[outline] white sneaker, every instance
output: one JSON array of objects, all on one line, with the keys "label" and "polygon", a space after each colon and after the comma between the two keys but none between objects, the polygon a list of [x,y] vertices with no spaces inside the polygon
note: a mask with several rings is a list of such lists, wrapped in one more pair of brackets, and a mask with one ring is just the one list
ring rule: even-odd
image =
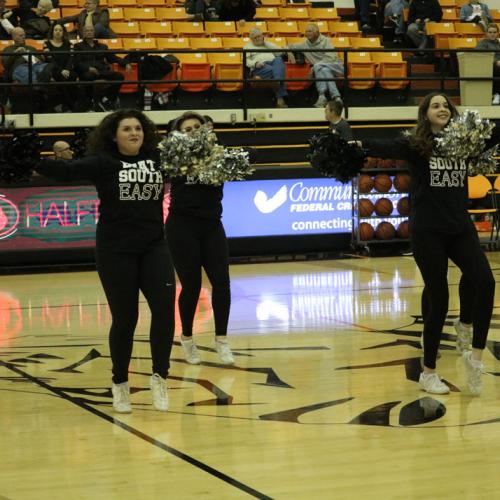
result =
[{"label": "white sneaker", "polygon": [[196,365],[202,363],[198,352],[197,347],[192,338],[188,340],[183,340],[181,337],[181,344],[183,348],[185,355],[186,360],[188,363]]},{"label": "white sneaker", "polygon": [[113,407],[116,413],[131,413],[130,392],[128,382],[117,384],[112,383]]},{"label": "white sneaker", "polygon": [[419,382],[421,389],[429,393],[436,394],[446,394],[450,392],[449,387],[445,384],[442,381],[437,373],[426,373],[422,372],[420,375]]},{"label": "white sneaker", "polygon": [[154,408],[159,411],[167,411],[168,409],[167,381],[159,375],[155,373],[151,376],[150,383],[150,387],[152,392],[152,396],[153,404]]},{"label": "white sneaker", "polygon": [[320,94],[317,101],[315,102],[314,107],[320,108],[324,108],[328,101],[327,100],[326,96],[322,94]]},{"label": "white sneaker", "polygon": [[482,388],[482,382],[481,378],[483,367],[482,361],[473,360],[471,351],[466,351],[463,353],[463,357],[467,373],[467,380],[469,389],[472,395],[480,395]]},{"label": "white sneaker", "polygon": [[215,344],[215,348],[218,354],[220,360],[222,364],[229,365],[234,364],[234,359],[229,345],[226,341],[222,342],[216,339]]},{"label": "white sneaker", "polygon": [[500,103],[500,94],[496,93],[497,94],[494,94],[492,101],[492,105],[499,105]]},{"label": "white sneaker", "polygon": [[452,322],[457,335],[456,342],[456,349],[459,354],[461,354],[470,348],[472,337],[472,327],[464,324],[458,318]]}]

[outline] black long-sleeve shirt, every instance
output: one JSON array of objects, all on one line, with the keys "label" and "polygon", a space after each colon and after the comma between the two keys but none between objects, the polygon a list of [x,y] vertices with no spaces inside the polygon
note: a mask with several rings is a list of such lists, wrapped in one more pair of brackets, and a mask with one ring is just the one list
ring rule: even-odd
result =
[{"label": "black long-sleeve shirt", "polygon": [[[128,63],[128,59],[118,57],[117,55],[109,50],[107,45],[95,41],[93,45],[91,45],[85,41],[83,41],[74,45],[74,67],[76,72],[80,74],[85,73],[91,67],[95,67],[99,72],[108,71],[111,63],[117,63],[123,67]],[[81,53],[84,51],[91,53],[85,54]]]},{"label": "black long-sleeve shirt", "polygon": [[437,0],[413,0],[410,4],[408,16],[408,24],[414,23],[416,19],[426,20],[427,18],[435,22],[440,22],[442,18],[442,9],[440,5]]},{"label": "black long-sleeve shirt", "polygon": [[190,181],[185,177],[174,177],[171,181],[169,213],[192,216],[208,219],[221,219],[222,211],[223,186],[217,186],[205,185]]},{"label": "black long-sleeve shirt", "polygon": [[95,245],[122,252],[143,250],[156,243],[164,238],[163,211],[164,178],[159,168],[159,158],[155,155],[140,154],[136,156],[127,156],[116,153],[100,153],[78,160],[71,161],[53,160],[42,160],[35,169],[42,175],[62,180],[90,180],[96,187],[100,203]]},{"label": "black long-sleeve shirt", "polygon": [[467,183],[468,159],[453,160],[433,153],[428,159],[417,149],[411,146],[409,138],[401,136],[391,140],[363,140],[363,148],[367,149],[370,156],[398,159],[405,159],[410,165],[412,179],[410,189],[411,209],[409,218],[413,228],[423,229],[447,233],[458,233],[470,222],[470,217],[467,211],[468,199]]}]

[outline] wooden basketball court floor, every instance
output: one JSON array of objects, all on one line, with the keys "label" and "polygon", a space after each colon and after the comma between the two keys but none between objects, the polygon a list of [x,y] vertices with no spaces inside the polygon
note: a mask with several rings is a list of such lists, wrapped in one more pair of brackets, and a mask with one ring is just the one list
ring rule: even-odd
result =
[{"label": "wooden basketball court floor", "polygon": [[[450,307],[440,350],[439,371],[451,388],[451,394],[440,397],[419,391],[421,317],[420,310],[421,278],[411,257],[396,257],[236,265],[231,267],[233,300],[229,337],[237,362],[232,368],[220,365],[212,347],[213,326],[208,289],[203,288],[195,333],[204,362],[198,367],[185,363],[177,337],[174,345],[169,380],[170,411],[164,414],[151,409],[149,388],[150,358],[148,339],[149,313],[143,300],[130,369],[133,409],[132,415],[114,414],[111,408],[109,351],[106,338],[111,318],[96,273],[88,272],[0,276],[0,499],[228,499],[247,498],[308,499],[500,499],[500,286],[485,358],[484,390],[480,397],[471,397],[467,391],[461,358],[455,353],[452,322],[458,313],[458,270],[450,267]],[[488,254],[497,282],[500,277],[500,253]]]}]

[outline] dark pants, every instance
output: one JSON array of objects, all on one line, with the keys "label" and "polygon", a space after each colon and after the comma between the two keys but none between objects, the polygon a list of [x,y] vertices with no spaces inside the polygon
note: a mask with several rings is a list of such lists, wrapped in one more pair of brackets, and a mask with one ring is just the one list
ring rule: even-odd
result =
[{"label": "dark pants", "polygon": [[423,301],[424,328],[423,332],[424,350],[424,364],[427,368],[434,369],[442,330],[448,309],[448,301],[449,295],[447,277],[449,257],[460,269],[468,286],[460,286],[461,300],[472,310],[473,330],[473,348],[485,349],[493,308],[495,282],[489,264],[482,249],[474,226],[470,222],[462,232],[453,234],[414,229],[411,234],[414,256],[423,278],[425,286]]},{"label": "dark pants", "polygon": [[175,277],[170,254],[165,240],[141,253],[123,253],[98,247],[96,254],[97,270],[110,307],[112,318],[109,341],[112,364],[113,382],[118,384],[128,380],[128,370],[133,348],[133,337],[138,319],[139,291],[143,292],[151,312],[150,341],[152,360],[152,372],[166,379],[169,368],[169,360],[173,341],[175,314]]},{"label": "dark pants", "polygon": [[[85,91],[88,98],[93,98],[95,89],[97,85],[104,87],[104,95],[111,101],[115,101],[118,95],[122,81],[123,82],[124,78],[123,74],[112,71],[102,71],[97,75],[87,71],[79,74],[80,80],[89,82],[100,81],[94,85],[85,85]],[[106,82],[119,82],[117,83],[106,83]],[[102,83],[103,80],[107,81]]]},{"label": "dark pants", "polygon": [[216,335],[226,335],[230,309],[230,284],[227,240],[223,226],[220,220],[212,220],[195,217],[177,215],[170,213],[167,219],[166,226],[167,236],[175,268],[182,287],[179,297],[179,308],[183,335],[192,336],[193,323],[201,289],[202,276],[200,270],[204,269],[212,287],[212,305],[214,317]]}]

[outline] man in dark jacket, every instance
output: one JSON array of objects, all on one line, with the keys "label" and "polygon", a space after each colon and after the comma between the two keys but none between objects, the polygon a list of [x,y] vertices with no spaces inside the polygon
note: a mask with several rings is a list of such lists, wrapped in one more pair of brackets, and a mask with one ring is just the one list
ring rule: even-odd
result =
[{"label": "man in dark jacket", "polygon": [[89,26],[93,27],[96,38],[115,38],[116,36],[112,31],[109,24],[109,13],[108,9],[101,9],[99,6],[99,0],[86,0],[83,10],[78,14],[62,18],[57,22],[61,24],[76,23],[79,34],[83,39],[83,32],[84,28]]},{"label": "man in dark jacket", "polygon": [[74,68],[81,81],[91,81],[95,82],[100,81],[112,81],[117,83],[107,86],[104,96],[96,103],[95,103],[94,96],[95,85],[85,85],[86,94],[88,98],[96,104],[97,109],[103,111],[112,109],[117,106],[118,94],[120,87],[124,77],[121,73],[113,71],[111,67],[111,63],[117,63],[129,72],[131,71],[131,67],[127,60],[120,58],[115,54],[109,51],[107,45],[98,42],[95,38],[94,28],[92,26],[84,27],[83,34],[83,41],[74,45]]},{"label": "man in dark jacket", "polygon": [[[490,23],[487,27],[486,37],[477,43],[476,49],[481,50],[490,50],[494,53],[493,76],[498,78],[500,75],[500,43],[498,39],[499,33],[498,25],[494,23]],[[492,105],[500,105],[500,81],[493,81],[493,94]]]},{"label": "man in dark jacket", "polygon": [[409,10],[407,35],[418,49],[425,49],[428,44],[428,38],[425,32],[425,26],[428,21],[440,22],[442,18],[442,9],[437,0],[413,0],[410,4]]},{"label": "man in dark jacket", "polygon": [[256,6],[254,0],[221,0],[217,8],[218,19],[221,21],[252,21],[256,13]]},{"label": "man in dark jacket", "polygon": [[42,40],[47,38],[51,24],[51,20],[45,15],[52,10],[53,6],[51,0],[39,0],[39,1],[36,7],[25,12],[24,20],[22,20],[21,27],[25,30],[26,38]]}]

